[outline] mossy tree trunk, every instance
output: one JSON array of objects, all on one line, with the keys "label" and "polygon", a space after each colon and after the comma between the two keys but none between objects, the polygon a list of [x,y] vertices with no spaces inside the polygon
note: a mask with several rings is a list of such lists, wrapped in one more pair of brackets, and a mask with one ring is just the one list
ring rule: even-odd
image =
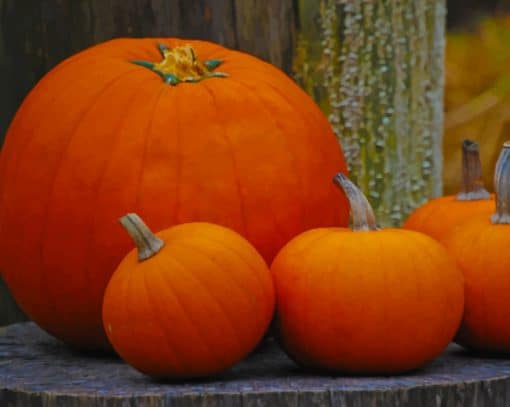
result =
[{"label": "mossy tree trunk", "polygon": [[[328,116],[345,152],[353,178],[366,192],[382,224],[398,224],[415,207],[441,191],[441,141],[445,0],[419,0],[408,2],[396,0],[170,0],[0,0],[0,110],[0,145],[7,126],[26,93],[52,67],[66,57],[90,45],[118,36],[176,36],[207,39],[252,53],[277,65],[296,78],[317,101]],[[19,318],[18,311],[2,292],[0,284],[0,296],[4,300],[0,313],[0,323]]]},{"label": "mossy tree trunk", "polygon": [[337,0],[299,0],[300,16],[300,30],[294,66],[296,78],[309,93],[313,95],[327,115],[343,147],[353,179],[366,192],[382,225],[399,225],[410,211],[431,197],[441,193],[441,177],[442,161],[441,144],[443,113],[443,70],[445,15],[445,0],[423,0],[404,2],[399,0],[363,1]]}]

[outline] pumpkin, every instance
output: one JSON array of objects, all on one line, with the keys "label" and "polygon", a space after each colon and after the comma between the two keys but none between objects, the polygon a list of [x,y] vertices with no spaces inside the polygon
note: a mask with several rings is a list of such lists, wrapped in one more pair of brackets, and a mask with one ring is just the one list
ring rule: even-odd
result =
[{"label": "pumpkin", "polygon": [[184,224],[172,227],[154,235],[142,220],[135,214],[128,214],[120,220],[136,243],[137,249],[131,251],[120,263],[106,289],[103,306],[103,321],[109,339],[114,348],[124,360],[142,372],[155,377],[176,378],[193,378],[219,373],[230,367],[251,352],[263,335],[272,317],[274,305],[274,290],[270,272],[263,259],[248,241],[235,232],[222,226],[201,222]]},{"label": "pumpkin", "polygon": [[494,211],[495,203],[488,191],[483,187],[482,174],[478,144],[470,140],[465,140],[462,144],[462,189],[457,195],[450,195],[434,199],[423,205],[414,211],[403,224],[404,228],[418,231],[429,235],[438,240],[442,240],[451,230],[476,213],[484,213],[488,214]]},{"label": "pumpkin", "polygon": [[456,341],[467,348],[488,352],[510,352],[510,209],[510,142],[506,142],[496,165],[495,176],[496,210],[493,215],[475,215],[446,236],[443,242],[447,249],[455,258],[463,271],[465,279],[465,311]]},{"label": "pumpkin", "polygon": [[340,173],[334,180],[344,189],[351,204],[353,229],[339,228],[319,228],[305,232],[291,240],[279,253],[271,266],[277,295],[277,324],[282,343],[289,356],[304,367],[359,374],[391,374],[416,369],[440,354],[454,336],[461,319],[463,307],[463,278],[460,270],[441,244],[429,236],[413,231],[398,229],[378,229],[369,203],[356,186]]},{"label": "pumpkin", "polygon": [[188,222],[211,222],[233,229],[249,240],[269,263],[277,252],[290,238],[311,227],[348,224],[348,204],[328,181],[329,174],[346,170],[341,150],[326,118],[312,100],[289,78],[276,68],[249,55],[206,42],[174,39],[118,39],[90,48],[63,62],[45,76],[24,101],[9,129],[0,163],[0,268],[17,301],[33,320],[50,333],[79,348],[100,348],[109,346],[101,322],[101,303],[107,282],[130,246],[130,241],[117,226],[116,219],[129,212],[137,212],[157,230]]}]

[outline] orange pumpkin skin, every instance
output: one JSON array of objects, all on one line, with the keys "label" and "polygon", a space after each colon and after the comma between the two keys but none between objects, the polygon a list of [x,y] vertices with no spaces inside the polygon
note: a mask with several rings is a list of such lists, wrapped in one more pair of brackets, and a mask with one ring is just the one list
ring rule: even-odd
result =
[{"label": "orange pumpkin skin", "polygon": [[465,308],[463,320],[456,339],[458,343],[466,347],[481,351],[510,353],[510,246],[510,225],[502,225],[492,224],[489,216],[481,215],[463,224],[446,236],[443,243],[447,249],[456,259],[464,274],[465,284]]},{"label": "orange pumpkin skin", "polygon": [[403,228],[418,231],[426,234],[439,241],[443,240],[451,231],[474,215],[479,214],[485,214],[488,216],[495,211],[495,202],[492,195],[491,199],[487,199],[468,201],[458,201],[454,195],[450,195],[431,200],[414,211],[403,224]]},{"label": "orange pumpkin skin", "polygon": [[[33,320],[50,333],[80,348],[108,347],[101,321],[101,303],[105,287],[114,270],[131,246],[116,220],[126,212],[136,211],[158,231],[176,224],[195,221],[213,222],[232,228],[248,239],[268,262],[290,238],[312,227],[347,224],[348,204],[330,183],[330,174],[347,170],[338,143],[325,117],[311,99],[279,70],[251,56],[206,42],[171,39],[118,39],[93,47],[67,60],[46,75],[25,100],[9,129],[0,161],[0,268],[17,301]],[[158,74],[129,62],[134,59],[158,61],[161,57],[156,47],[158,42],[173,46],[190,43],[200,59],[219,58],[225,61],[219,69],[230,76],[174,86],[166,85]]]},{"label": "orange pumpkin skin", "polygon": [[341,228],[322,228],[305,232],[288,243],[276,257],[271,267],[276,288],[278,323],[283,345],[291,357],[304,366],[344,372],[368,374],[380,373],[385,374],[398,373],[419,367],[441,353],[454,336],[460,322],[463,306],[463,284],[461,272],[440,244],[426,235],[411,231],[388,229],[372,232],[355,232]]},{"label": "orange pumpkin skin", "polygon": [[462,144],[462,174],[461,191],[456,195],[450,195],[434,199],[423,205],[414,211],[403,224],[404,228],[418,231],[426,234],[440,241],[456,227],[476,214],[489,214],[494,212],[495,208],[494,196],[489,194],[484,187],[482,179],[482,171],[478,144],[470,140],[464,140]]},{"label": "orange pumpkin skin", "polygon": [[458,262],[465,276],[465,308],[463,320],[456,339],[458,343],[466,347],[485,352],[510,353],[510,280],[510,254],[508,249],[510,245],[510,142],[505,142],[499,156],[494,173],[494,183],[496,198],[496,208],[493,214],[474,216],[447,235],[443,242],[445,246]]},{"label": "orange pumpkin skin", "polygon": [[221,226],[205,223],[190,223],[173,227],[156,234],[166,242],[160,252],[145,261],[138,262],[136,250],[131,251],[121,262],[106,289],[103,307],[103,320],[108,337],[114,348],[124,360],[139,370],[154,377],[177,378],[194,378],[218,373],[230,367],[252,351],[263,335],[272,317],[274,305],[274,290],[270,272],[263,259],[251,245],[237,233]]}]

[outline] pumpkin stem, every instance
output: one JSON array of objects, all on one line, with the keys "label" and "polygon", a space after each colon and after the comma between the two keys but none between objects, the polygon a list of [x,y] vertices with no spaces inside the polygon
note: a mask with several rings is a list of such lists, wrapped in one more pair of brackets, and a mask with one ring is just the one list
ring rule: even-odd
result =
[{"label": "pumpkin stem", "polygon": [[490,195],[483,185],[482,174],[478,143],[465,139],[462,144],[462,189],[456,196],[456,200],[468,201],[477,200],[490,199]]},{"label": "pumpkin stem", "polygon": [[338,173],[333,179],[334,183],[340,187],[344,192],[349,200],[352,223],[352,231],[374,231],[379,229],[377,226],[375,216],[372,208],[366,197],[361,191],[348,177],[341,173]]},{"label": "pumpkin stem", "polygon": [[492,215],[491,220],[493,224],[510,224],[510,141],[505,142],[496,164],[494,179],[494,183],[496,195],[496,213]]},{"label": "pumpkin stem", "polygon": [[134,241],[138,251],[138,260],[143,261],[153,256],[159,252],[164,245],[164,241],[155,235],[148,227],[138,215],[134,213],[130,213],[119,219],[120,222]]},{"label": "pumpkin stem", "polygon": [[158,48],[163,58],[162,62],[130,61],[133,63],[149,69],[160,75],[164,82],[171,85],[176,85],[183,82],[190,82],[195,83],[207,78],[218,77],[228,77],[226,73],[213,71],[224,61],[214,59],[210,60],[200,61],[197,57],[196,52],[191,45],[185,45],[176,47],[172,49],[163,44],[158,44]]}]

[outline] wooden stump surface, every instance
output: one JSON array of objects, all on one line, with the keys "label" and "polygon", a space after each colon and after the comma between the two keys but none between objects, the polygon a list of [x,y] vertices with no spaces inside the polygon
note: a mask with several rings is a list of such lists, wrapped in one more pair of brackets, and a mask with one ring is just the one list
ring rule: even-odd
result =
[{"label": "wooden stump surface", "polygon": [[205,406],[258,406],[321,406],[362,407],[366,406],[433,407],[469,406],[476,407],[501,407],[510,405],[510,359],[482,357],[468,354],[456,345],[451,345],[442,356],[421,370],[400,376],[380,377],[361,377],[318,375],[302,371],[284,354],[272,340],[265,342],[260,349],[234,368],[220,376],[204,380],[181,382],[158,382],[136,371],[113,356],[87,356],[71,350],[42,331],[32,323],[20,323],[8,327],[0,333],[0,407],[62,406],[69,407],[94,406],[124,407],[129,406]]}]

